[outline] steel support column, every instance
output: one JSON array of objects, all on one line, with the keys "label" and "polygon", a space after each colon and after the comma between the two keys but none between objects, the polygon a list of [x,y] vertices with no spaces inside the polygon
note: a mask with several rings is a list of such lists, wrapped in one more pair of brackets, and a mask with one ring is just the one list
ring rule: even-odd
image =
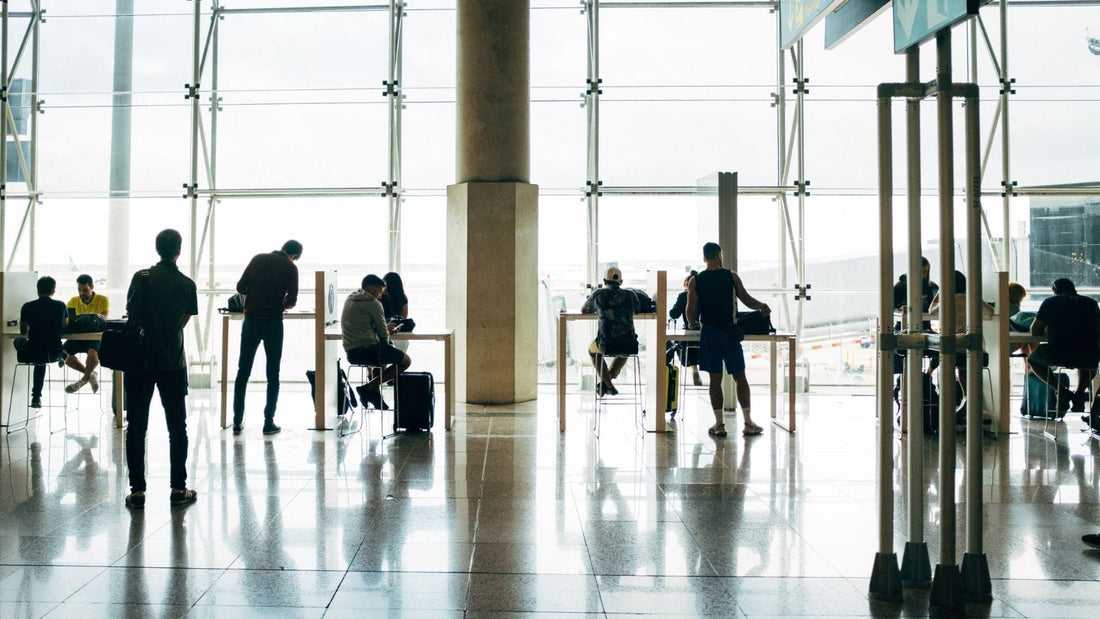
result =
[{"label": "steel support column", "polygon": [[587,248],[586,265],[587,284],[594,288],[600,280],[599,267],[599,202],[601,181],[599,179],[599,105],[602,92],[599,74],[599,0],[585,0],[584,9],[587,20],[587,67],[586,90],[583,96],[586,114],[587,150],[586,181]]},{"label": "steel support column", "polygon": [[389,101],[388,112],[388,177],[386,191],[389,210],[389,267],[391,271],[399,272],[401,268],[401,213],[403,194],[401,159],[402,131],[402,112],[404,105],[404,97],[402,89],[403,43],[403,23],[405,4],[403,0],[389,0],[389,48],[388,79],[385,93]]}]

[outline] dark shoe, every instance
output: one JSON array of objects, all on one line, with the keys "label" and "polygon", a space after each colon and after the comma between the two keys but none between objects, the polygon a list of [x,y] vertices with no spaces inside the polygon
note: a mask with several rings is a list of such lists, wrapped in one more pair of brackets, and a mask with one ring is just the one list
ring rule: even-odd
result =
[{"label": "dark shoe", "polygon": [[1081,537],[1084,543],[1092,548],[1100,550],[1100,534],[1088,534]]},{"label": "dark shoe", "polygon": [[234,435],[240,435],[243,430],[243,421],[238,423],[234,423],[232,426],[232,430]]},{"label": "dark shoe", "polygon": [[125,497],[125,503],[126,507],[134,509],[143,509],[145,505],[145,497],[144,492],[139,491],[135,491]]},{"label": "dark shoe", "polygon": [[1070,410],[1073,412],[1085,412],[1085,403],[1087,394],[1082,392],[1083,393],[1074,393],[1071,399],[1071,406]]},{"label": "dark shoe", "polygon": [[281,431],[281,427],[276,425],[272,422],[269,422],[264,424],[263,430],[263,434],[267,435],[271,435],[279,433]]},{"label": "dark shoe", "polygon": [[32,397],[30,407],[36,409],[40,409],[42,406],[41,397]]},{"label": "dark shoe", "polygon": [[364,384],[355,388],[360,397],[361,401],[369,404],[374,408],[381,411],[383,407],[381,392],[380,388]]},{"label": "dark shoe", "polygon": [[1061,394],[1058,400],[1057,412],[1059,413],[1059,418],[1064,415],[1064,413],[1068,411],[1074,398],[1074,394],[1067,390]]},{"label": "dark shoe", "polygon": [[596,396],[602,398],[605,394],[605,386],[601,383],[597,383],[595,388]]},{"label": "dark shoe", "polygon": [[178,506],[187,505],[193,503],[197,500],[197,491],[186,489],[173,489],[170,495],[170,504],[173,506]]},{"label": "dark shoe", "polygon": [[609,384],[605,389],[606,392],[610,395],[615,396],[619,394],[617,388],[615,388],[613,384]]}]

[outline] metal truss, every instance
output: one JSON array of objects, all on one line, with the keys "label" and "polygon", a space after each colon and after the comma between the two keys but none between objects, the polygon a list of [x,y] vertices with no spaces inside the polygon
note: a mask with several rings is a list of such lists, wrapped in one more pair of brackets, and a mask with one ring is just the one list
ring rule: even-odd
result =
[{"label": "metal truss", "polygon": [[[404,193],[401,180],[401,136],[404,96],[401,90],[402,58],[402,35],[405,12],[405,0],[389,0],[388,4],[344,6],[286,7],[231,9],[224,6],[221,0],[210,0],[209,14],[203,15],[199,1],[194,2],[193,41],[193,74],[184,96],[191,104],[190,178],[184,185],[184,197],[190,204],[190,248],[189,275],[198,282],[205,272],[205,285],[201,287],[207,298],[203,320],[194,321],[197,363],[208,363],[212,354],[210,345],[218,292],[215,278],[216,258],[216,211],[223,198],[265,198],[363,196],[379,196],[388,198],[389,244],[389,266],[391,270],[400,270],[401,206]],[[226,17],[276,13],[361,12],[366,11],[387,11],[389,15],[388,79],[383,82],[383,94],[389,100],[388,129],[389,134],[388,176],[379,187],[310,188],[222,188],[217,183],[218,123],[223,100],[218,85],[219,25]],[[205,122],[200,99],[206,95],[208,103]],[[204,80],[209,80],[209,88],[202,88]]]},{"label": "metal truss", "polygon": [[[778,291],[782,298],[783,315],[789,324],[783,325],[800,334],[803,326],[803,305],[809,298],[804,266],[804,211],[809,182],[805,174],[805,135],[803,129],[803,107],[808,81],[803,75],[802,44],[800,40],[790,52],[790,60],[794,74],[794,110],[788,111],[785,53],[778,49],[776,91],[773,98],[777,121],[777,185],[770,187],[738,187],[738,194],[771,195],[779,204],[778,233],[782,239],[780,243]],[[600,97],[603,93],[599,67],[599,15],[601,8],[684,8],[691,7],[771,9],[776,16],[777,31],[779,27],[778,1],[770,0],[671,2],[643,2],[580,0],[587,19],[587,68],[586,87],[582,97],[587,113],[587,162],[584,195],[587,205],[587,257],[586,272],[589,286],[595,286],[599,279],[599,198],[603,195],[697,195],[701,190],[697,187],[631,187],[605,186],[599,176]],[[789,195],[794,198],[796,213],[792,218]],[[790,178],[793,166],[796,175],[792,186]],[[795,280],[792,299],[790,280]]]},{"label": "metal truss", "polygon": [[[37,179],[38,115],[41,110],[38,95],[39,63],[39,26],[44,14],[39,0],[30,0],[31,11],[11,13],[5,0],[0,8],[0,103],[0,270],[8,270],[25,239],[27,243],[28,262],[32,271],[35,267],[35,237],[34,233],[36,208],[40,197]],[[14,76],[24,59],[29,46],[30,52],[31,91],[27,95],[29,99],[29,156],[24,155],[19,133],[10,104],[10,94]],[[10,194],[7,189],[8,145],[10,134],[21,174],[28,190],[22,194]],[[7,247],[7,219],[8,199],[25,200],[25,207],[10,248]],[[14,58],[9,60],[9,24],[12,17],[29,19]]]}]

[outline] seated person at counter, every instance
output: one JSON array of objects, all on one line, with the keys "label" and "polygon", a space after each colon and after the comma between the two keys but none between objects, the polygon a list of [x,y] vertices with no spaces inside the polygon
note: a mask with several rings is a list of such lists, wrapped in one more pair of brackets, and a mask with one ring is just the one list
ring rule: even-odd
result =
[{"label": "seated person at counter", "polygon": [[411,365],[411,358],[391,344],[390,332],[380,299],[386,287],[385,282],[378,275],[370,274],[363,278],[360,289],[349,295],[344,304],[341,316],[342,344],[349,363],[355,365],[367,365],[383,367],[382,372],[357,389],[364,400],[379,409],[389,408],[381,396],[381,386],[391,381]]},{"label": "seated person at counter", "polygon": [[[685,278],[683,282],[684,290],[679,293],[675,302],[669,311],[669,319],[676,320],[682,317],[683,328],[687,329],[687,320],[685,315],[689,285],[692,279],[697,275],[697,271],[691,270]],[[692,371],[693,383],[696,386],[701,386],[702,384],[697,362],[698,356],[698,345],[691,345],[681,349],[682,357],[685,366],[690,367]]]},{"label": "seated person at counter", "polygon": [[[933,298],[938,295],[939,285],[930,280],[930,262],[922,256],[921,305],[922,314],[930,313],[929,308]],[[908,306],[908,287],[907,274],[902,273],[895,284],[893,290],[893,310],[905,310]],[[932,373],[939,365],[939,356],[937,351],[925,350],[923,354],[930,359],[926,373]],[[904,351],[898,351],[894,358],[894,374],[899,374],[903,372]],[[922,321],[920,331],[928,332],[932,330],[930,321]],[[895,387],[895,400],[900,392],[900,377]],[[894,326],[895,332],[900,332],[902,328],[901,322],[897,321]]]},{"label": "seated person at counter", "polygon": [[60,360],[63,354],[62,350],[61,335],[68,322],[67,310],[65,304],[51,298],[56,290],[56,282],[53,277],[45,276],[37,280],[38,299],[23,304],[20,314],[20,333],[27,337],[19,337],[14,340],[13,344],[17,352],[18,361],[24,363],[34,363],[30,408],[41,408],[41,398],[46,369],[45,364]]},{"label": "seated person at counter", "polygon": [[[63,346],[66,355],[65,364],[82,375],[78,380],[65,387],[66,392],[73,393],[84,387],[85,383],[90,385],[93,393],[99,392],[99,383],[95,370],[99,363],[98,358],[99,340],[80,340],[68,339]],[[109,301],[107,297],[94,291],[94,281],[89,274],[82,274],[76,279],[78,295],[71,298],[66,306],[74,316],[89,314],[97,314],[106,319],[109,311]],[[81,363],[76,354],[87,353],[87,364]]]},{"label": "seated person at counter", "polygon": [[[624,356],[638,353],[638,342],[633,323],[633,317],[639,307],[637,296],[629,291],[621,289],[623,278],[621,271],[616,267],[610,267],[607,271],[604,280],[604,287],[598,289],[588,297],[581,309],[582,314],[598,314],[598,325],[596,338],[589,347],[589,352],[599,380],[596,386],[597,395],[601,397],[606,394],[617,395],[618,392],[611,381],[618,376],[628,359]],[[610,369],[602,362],[601,355],[614,356]]]},{"label": "seated person at counter", "polygon": [[1090,385],[1100,359],[1100,307],[1093,298],[1078,295],[1073,281],[1062,277],[1053,282],[1052,289],[1054,295],[1043,301],[1031,326],[1030,334],[1038,336],[1046,335],[1048,342],[1038,346],[1027,358],[1030,371],[1052,388],[1058,388],[1057,380],[1050,368],[1054,366],[1078,368],[1078,383],[1075,391],[1059,393],[1061,413],[1072,404],[1073,411],[1084,411],[1086,388]]},{"label": "seated person at counter", "polygon": [[[955,334],[965,334],[967,330],[967,314],[966,279],[964,274],[957,270],[954,272]],[[955,357],[957,374],[960,385],[965,397],[967,358],[967,351],[960,351]],[[983,319],[991,319],[994,314],[994,307],[981,300],[981,311]],[[938,291],[929,306],[929,313],[939,312],[941,301]]]}]

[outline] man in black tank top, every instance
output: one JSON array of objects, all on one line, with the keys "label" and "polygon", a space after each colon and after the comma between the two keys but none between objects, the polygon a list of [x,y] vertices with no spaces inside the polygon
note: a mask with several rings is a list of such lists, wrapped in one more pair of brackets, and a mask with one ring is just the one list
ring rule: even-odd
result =
[{"label": "man in black tank top", "polygon": [[689,284],[686,315],[690,328],[700,328],[701,322],[699,368],[710,375],[709,395],[716,422],[708,431],[712,436],[723,437],[727,435],[723,419],[723,394],[722,390],[723,364],[735,381],[736,394],[744,415],[743,435],[761,434],[763,429],[751,420],[750,387],[746,377],[744,355],[740,340],[729,336],[729,328],[735,321],[735,303],[738,298],[749,308],[770,314],[769,306],[748,294],[736,273],[722,267],[722,249],[717,243],[709,242],[702,247],[707,269],[697,274]]}]

